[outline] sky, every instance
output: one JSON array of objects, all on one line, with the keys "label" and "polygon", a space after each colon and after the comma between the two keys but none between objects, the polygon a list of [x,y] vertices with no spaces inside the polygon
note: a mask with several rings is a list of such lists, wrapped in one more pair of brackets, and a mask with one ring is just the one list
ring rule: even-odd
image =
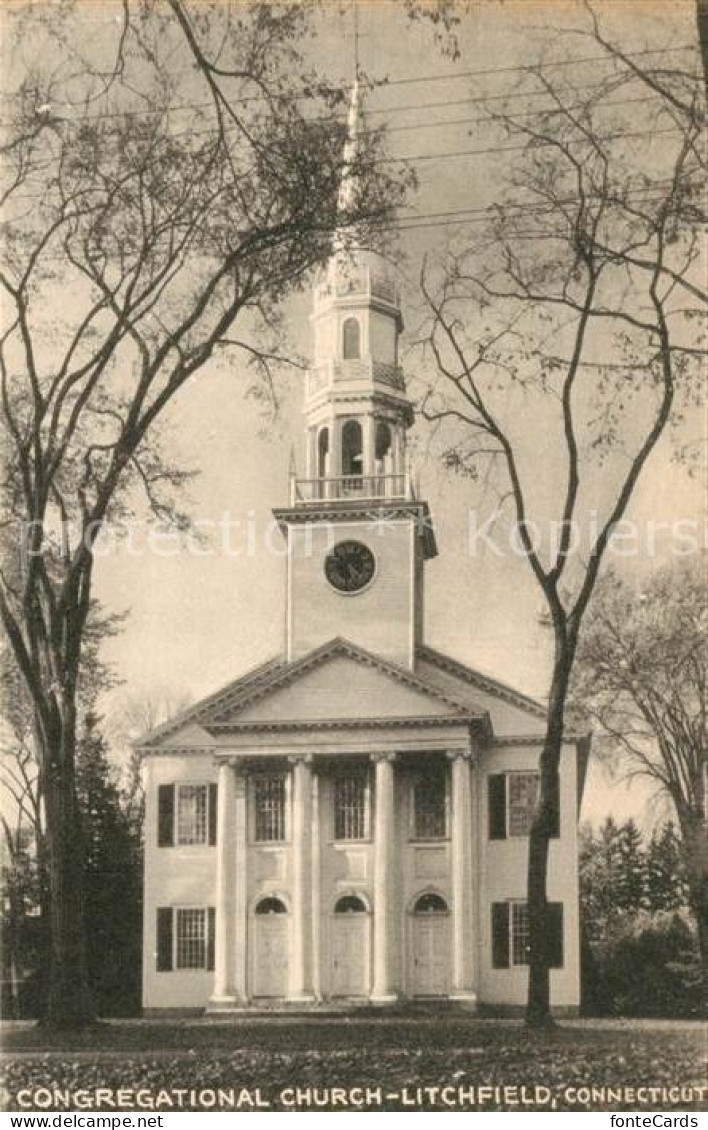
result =
[{"label": "sky", "polygon": [[[132,544],[105,545],[96,570],[96,594],[110,611],[130,611],[125,630],[105,647],[123,684],[105,707],[115,712],[126,695],[170,691],[198,698],[282,650],[284,619],[284,565],[281,542],[272,529],[271,508],[286,504],[291,458],[303,468],[304,436],[301,417],[303,374],[297,371],[279,380],[280,412],[275,422],[246,390],[250,379],[239,360],[206,366],[170,407],[165,428],[175,463],[200,471],[188,490],[189,511],[200,522],[232,521],[232,553],[181,550],[166,540],[160,552],[146,551],[147,530],[134,529]],[[424,255],[461,236],[459,225],[431,222],[432,214],[492,204],[500,190],[498,154],[451,155],[495,146],[487,125],[477,120],[473,98],[508,92],[516,66],[527,61],[540,41],[582,23],[579,4],[482,2],[461,13],[459,60],[453,61],[438,52],[427,24],[406,22],[401,5],[382,0],[359,5],[359,53],[361,69],[374,80],[390,79],[367,96],[367,120],[394,126],[387,144],[391,157],[414,156],[420,184],[405,213],[421,223],[403,236],[402,282],[407,285],[409,337],[403,341],[412,389],[421,360],[410,347],[416,320],[413,281]],[[430,434],[419,420],[414,430],[413,467],[435,522],[439,556],[427,564],[425,636],[429,644],[542,699],[547,689],[551,639],[541,617],[544,602],[526,563],[513,553],[470,552],[470,530],[488,514],[488,500],[471,484],[445,470],[430,449]],[[640,524],[701,518],[701,482],[673,463],[668,442],[656,452],[639,485],[628,516]],[[692,6],[635,3],[604,5],[602,14],[625,46],[682,44],[693,40]],[[597,821],[607,814],[645,816],[645,791],[610,782],[598,766],[591,768],[582,816]],[[354,65],[353,19],[326,6],[317,51],[330,73],[350,81]],[[308,355],[310,295],[306,292],[289,302],[285,320],[292,347]],[[638,575],[666,559],[666,539],[657,538],[657,550],[618,563]],[[568,36],[569,55],[593,55],[593,49]],[[525,422],[531,446],[544,443],[532,420]],[[579,72],[592,81],[595,63],[581,63]],[[247,531],[256,538],[257,552],[247,553]]]}]

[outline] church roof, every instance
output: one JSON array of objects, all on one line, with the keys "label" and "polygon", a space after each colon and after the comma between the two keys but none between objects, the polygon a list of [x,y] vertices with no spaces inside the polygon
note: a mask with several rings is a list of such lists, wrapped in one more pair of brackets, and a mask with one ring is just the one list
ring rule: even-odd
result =
[{"label": "church roof", "polygon": [[[541,704],[505,684],[427,646],[417,648],[415,671],[383,659],[342,638],[335,638],[292,663],[278,656],[251,670],[154,729],[135,742],[136,747],[144,750],[169,746],[172,738],[192,727],[197,727],[205,739],[244,726],[256,726],[269,716],[270,705],[280,693],[279,709],[297,707],[298,721],[305,717],[321,724],[347,723],[346,719],[329,717],[322,721],[322,689],[310,679],[315,671],[336,660],[347,660],[350,671],[365,667],[377,677],[405,688],[408,697],[389,695],[386,710],[369,703],[365,715],[379,716],[390,724],[404,721],[416,711],[446,721],[474,724],[489,736],[493,733],[489,717],[490,699],[504,702],[528,717],[535,732],[546,714]],[[336,711],[336,694],[330,691],[328,709]],[[520,738],[530,736],[523,726],[516,730]],[[340,696],[346,697],[350,686],[340,686]],[[294,686],[296,694],[284,697],[286,690]],[[401,718],[396,713],[396,703],[402,708]],[[287,726],[287,717],[279,724]]]},{"label": "church roof", "polygon": [[491,694],[537,717],[546,718],[546,707],[541,703],[499,680],[470,667],[457,660],[426,645],[419,645],[416,651],[416,657],[449,674],[471,687]]}]

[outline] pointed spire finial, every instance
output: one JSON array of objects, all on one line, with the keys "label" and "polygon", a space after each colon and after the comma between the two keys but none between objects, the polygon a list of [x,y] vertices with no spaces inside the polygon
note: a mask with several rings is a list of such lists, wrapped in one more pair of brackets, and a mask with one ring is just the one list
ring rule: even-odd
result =
[{"label": "pointed spire finial", "polygon": [[358,83],[360,73],[359,54],[359,21],[358,0],[352,0],[353,8],[353,27],[354,33],[353,37],[354,51],[354,85]]}]

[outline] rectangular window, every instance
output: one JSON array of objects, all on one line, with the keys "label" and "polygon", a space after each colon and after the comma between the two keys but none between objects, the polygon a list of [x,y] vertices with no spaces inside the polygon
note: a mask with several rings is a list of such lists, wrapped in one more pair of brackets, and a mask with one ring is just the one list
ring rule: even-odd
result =
[{"label": "rectangular window", "polygon": [[529,965],[529,924],[527,904],[514,901],[511,905],[511,954],[512,966]]},{"label": "rectangular window", "polygon": [[509,837],[529,835],[537,800],[539,779],[537,773],[510,773],[507,778],[508,786],[508,833]]},{"label": "rectangular window", "polygon": [[447,823],[447,778],[445,766],[441,765],[418,776],[413,784],[413,838],[417,840],[436,840],[445,838]]},{"label": "rectangular window", "polygon": [[177,845],[201,845],[207,843],[208,817],[208,787],[204,785],[179,785],[177,799]]},{"label": "rectangular window", "polygon": [[[529,836],[538,798],[539,782],[539,774],[532,771],[506,773],[493,774],[488,777],[488,834],[490,840],[501,840],[513,837]],[[553,807],[553,817],[550,833],[551,837],[558,837],[560,826],[560,793],[557,774],[551,800]]]},{"label": "rectangular window", "polygon": [[[158,910],[158,970],[167,971],[173,968],[177,970],[208,970],[214,970],[215,927],[215,908],[166,908]],[[172,955],[172,924],[174,916],[174,959]]]},{"label": "rectangular window", "polygon": [[286,839],[285,821],[286,799],[286,785],[284,776],[258,776],[253,778],[255,817],[254,837],[256,842],[282,842]]},{"label": "rectangular window", "polygon": [[335,777],[334,788],[334,839],[339,840],[365,840],[368,834],[367,819],[367,781],[362,775]]},{"label": "rectangular window", "polygon": [[177,970],[202,969],[206,968],[207,936],[207,917],[205,909],[176,909],[176,965]]},{"label": "rectangular window", "polygon": [[[495,969],[529,965],[529,945],[530,939],[527,903],[520,901],[492,903],[491,925],[492,931],[492,963]],[[546,940],[549,968],[561,968],[563,964],[563,903],[547,903],[547,921]]]}]

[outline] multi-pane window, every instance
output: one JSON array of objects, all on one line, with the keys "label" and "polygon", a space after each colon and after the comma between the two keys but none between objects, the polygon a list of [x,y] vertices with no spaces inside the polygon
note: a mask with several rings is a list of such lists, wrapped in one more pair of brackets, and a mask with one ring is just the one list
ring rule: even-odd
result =
[{"label": "multi-pane window", "polygon": [[529,964],[529,921],[527,904],[520,902],[511,902],[511,957],[513,966],[525,965]]},{"label": "multi-pane window", "polygon": [[254,838],[258,842],[278,842],[286,839],[285,817],[286,807],[286,787],[284,775],[275,776],[259,775],[254,777],[254,798],[255,820]]},{"label": "multi-pane window", "polygon": [[336,840],[364,840],[368,835],[367,821],[367,786],[365,778],[361,775],[335,777],[334,788],[334,836]]},{"label": "multi-pane window", "polygon": [[180,785],[178,789],[177,808],[177,844],[182,845],[193,845],[206,844],[207,840],[208,816],[208,789],[206,785]]},{"label": "multi-pane window", "polygon": [[176,968],[181,970],[198,969],[205,969],[207,962],[207,911],[203,909],[176,909]]},{"label": "multi-pane window", "polygon": [[[534,770],[492,774],[488,778],[488,832],[490,840],[503,840],[509,837],[525,837],[530,833],[538,801],[539,789],[539,776]],[[555,774],[549,785],[549,808],[548,833],[553,838],[560,836],[561,816],[561,801],[559,775]]]},{"label": "multi-pane window", "polygon": [[441,765],[434,768],[416,778],[413,785],[413,837],[417,840],[433,840],[445,838],[447,821],[446,816],[447,796],[445,767]]},{"label": "multi-pane window", "polygon": [[[491,910],[492,950],[492,964],[495,970],[529,965],[530,929],[527,903],[519,900],[510,900],[492,903]],[[549,902],[546,907],[546,919],[544,933],[544,941],[548,963],[550,968],[560,968],[564,965],[563,924],[563,903]]]},{"label": "multi-pane window", "polygon": [[532,772],[526,773],[517,772],[508,774],[508,836],[523,836],[528,835],[530,831],[537,800],[539,780],[537,774]]}]

